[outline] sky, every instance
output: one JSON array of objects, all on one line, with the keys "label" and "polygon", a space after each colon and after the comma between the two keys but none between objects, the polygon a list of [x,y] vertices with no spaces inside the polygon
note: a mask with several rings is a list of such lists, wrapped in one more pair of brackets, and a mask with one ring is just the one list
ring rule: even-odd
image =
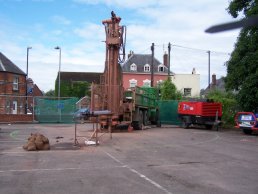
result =
[{"label": "sky", "polygon": [[210,26],[235,20],[226,11],[230,1],[224,0],[196,0],[192,1],[166,0],[0,0],[0,51],[26,73],[27,53],[27,47],[33,47],[29,50],[28,75],[40,89],[46,92],[53,88],[59,69],[59,50],[53,49],[58,45],[61,49],[61,71],[76,72],[103,72],[105,57],[105,31],[101,20],[110,19],[112,10],[122,19],[120,24],[127,27],[126,42],[126,54],[131,50],[137,54],[151,54],[150,45],[155,43],[155,58],[162,62],[164,52],[168,51],[168,43],[172,43],[171,52],[171,70],[177,74],[191,74],[193,67],[200,76],[200,88],[206,88],[208,84],[208,55],[207,51],[211,51],[210,60],[210,73],[215,75],[219,78],[226,75],[226,68],[225,64],[233,50],[240,30],[235,30],[213,34],[203,32]]}]

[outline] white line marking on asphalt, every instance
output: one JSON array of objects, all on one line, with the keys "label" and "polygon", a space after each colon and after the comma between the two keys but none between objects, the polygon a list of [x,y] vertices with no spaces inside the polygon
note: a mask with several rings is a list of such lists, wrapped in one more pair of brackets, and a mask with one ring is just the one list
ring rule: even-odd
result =
[{"label": "white line marking on asphalt", "polygon": [[221,137],[217,134],[215,134],[215,137],[211,139],[200,142],[197,142],[189,145],[195,145],[207,143],[215,141]]},{"label": "white line marking on asphalt", "polygon": [[[54,150],[38,151],[27,151],[23,150],[25,151],[16,151],[4,152],[0,152],[0,154],[22,154],[20,153],[27,154],[40,154],[44,153],[45,154],[56,153],[60,152],[64,153],[68,152],[66,153],[73,153],[82,152],[85,150]],[[17,147],[20,148],[21,150],[21,147]]]},{"label": "white line marking on asphalt", "polygon": [[127,165],[124,164],[119,160],[115,157],[109,153],[105,151],[103,151],[104,153],[117,162],[123,166],[121,167],[124,167],[128,169],[132,172],[136,174],[141,178],[142,178],[150,183],[161,190],[168,194],[173,194],[170,192],[166,189],[156,182],[152,180],[146,176],[142,174],[136,170],[132,168]]},{"label": "white line marking on asphalt", "polygon": [[[89,168],[57,168],[53,169],[24,169],[20,170],[16,169],[4,170],[0,170],[0,173],[17,172],[32,172],[47,171],[59,171],[74,170],[89,170]],[[112,166],[112,168],[124,168],[124,166]],[[97,169],[103,169],[108,167],[100,167],[102,168],[97,167]]]}]

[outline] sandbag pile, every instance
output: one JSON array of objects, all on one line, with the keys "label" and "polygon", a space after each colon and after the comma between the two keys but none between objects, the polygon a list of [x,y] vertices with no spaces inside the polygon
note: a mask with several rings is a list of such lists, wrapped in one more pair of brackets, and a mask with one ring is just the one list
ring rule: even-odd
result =
[{"label": "sandbag pile", "polygon": [[26,143],[23,147],[23,149],[24,149],[28,151],[46,150],[48,150],[50,149],[50,146],[48,138],[43,135],[39,133],[35,133],[37,134],[31,134],[31,135],[28,139],[27,145]]}]

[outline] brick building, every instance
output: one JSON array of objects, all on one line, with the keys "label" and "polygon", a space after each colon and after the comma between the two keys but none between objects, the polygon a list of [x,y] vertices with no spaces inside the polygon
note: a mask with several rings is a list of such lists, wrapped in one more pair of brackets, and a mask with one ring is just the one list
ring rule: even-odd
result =
[{"label": "brick building", "polygon": [[28,78],[27,81],[27,96],[28,108],[28,112],[32,112],[33,111],[34,101],[34,97],[44,96],[43,95],[43,93],[36,84],[34,84],[33,80],[30,78]]},{"label": "brick building", "polygon": [[[131,51],[127,59],[124,63],[122,67],[123,75],[123,85],[125,89],[136,86],[147,86],[147,87],[151,85],[151,70],[152,56],[147,54],[135,54]],[[194,68],[191,74],[175,74],[174,72],[170,72],[171,79],[177,88],[177,90],[181,92],[183,96],[190,97],[198,97],[200,94],[200,74],[197,74]],[[153,85],[155,86],[164,81],[168,78],[168,54],[165,53],[163,56],[163,63],[154,58],[153,62],[154,70],[153,81],[154,81]]]},{"label": "brick building", "polygon": [[0,52],[0,114],[23,114],[25,113],[25,109],[26,99],[25,100],[26,92],[26,74],[18,67],[4,55]]},{"label": "brick building", "polygon": [[[123,85],[125,89],[136,86],[151,86],[151,68],[152,58],[151,54],[135,54],[132,52],[129,53],[128,58],[124,63],[122,67],[123,75]],[[153,63],[154,69],[154,84],[155,87],[158,83],[162,82],[168,78],[168,67],[167,58],[168,58],[167,54],[164,54],[163,59],[164,59],[163,64],[154,57]],[[173,74],[172,72],[171,75]]]}]

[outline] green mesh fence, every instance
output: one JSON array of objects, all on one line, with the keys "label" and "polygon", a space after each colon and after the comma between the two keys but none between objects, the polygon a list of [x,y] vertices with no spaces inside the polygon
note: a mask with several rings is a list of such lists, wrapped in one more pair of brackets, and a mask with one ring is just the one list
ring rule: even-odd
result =
[{"label": "green mesh fence", "polygon": [[56,98],[48,98],[36,97],[34,102],[35,104],[35,119],[40,122],[43,123],[72,123],[73,121],[73,115],[76,109],[76,103],[78,100],[78,98],[62,98],[59,100]]},{"label": "green mesh fence", "polygon": [[180,125],[181,123],[179,119],[178,118],[178,113],[177,109],[178,105],[178,101],[172,100],[168,100],[170,101],[160,101],[158,102],[159,106],[160,113],[159,117],[160,117],[161,124],[167,124],[176,125]]}]

